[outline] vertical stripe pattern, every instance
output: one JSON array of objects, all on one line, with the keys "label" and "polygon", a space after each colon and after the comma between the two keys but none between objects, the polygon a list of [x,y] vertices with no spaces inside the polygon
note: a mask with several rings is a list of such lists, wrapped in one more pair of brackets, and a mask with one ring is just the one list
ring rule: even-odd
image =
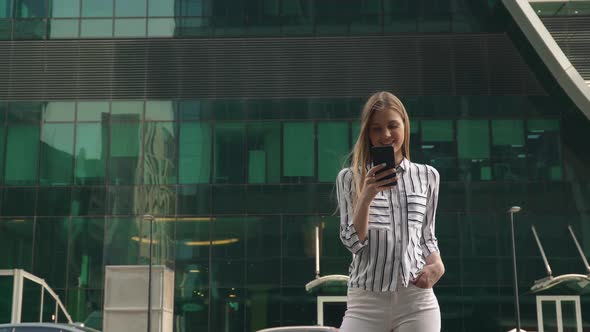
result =
[{"label": "vertical stripe pattern", "polygon": [[353,189],[352,172],[350,168],[342,169],[338,174],[336,185],[340,216],[340,238],[343,244],[354,255],[349,270],[350,276],[349,287],[373,291],[394,291],[400,277],[403,286],[408,286],[410,279],[415,277],[425,264],[425,257],[439,251],[435,231],[435,220],[440,180],[438,171],[432,166],[413,163],[404,158],[397,169],[398,183],[389,190],[377,195],[369,207],[368,232],[365,241],[361,243],[355,229],[353,219],[352,195]]}]

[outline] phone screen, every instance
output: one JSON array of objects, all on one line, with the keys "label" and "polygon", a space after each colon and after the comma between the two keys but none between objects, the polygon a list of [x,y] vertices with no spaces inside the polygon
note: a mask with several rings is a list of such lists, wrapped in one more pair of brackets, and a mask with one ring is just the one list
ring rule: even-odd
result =
[{"label": "phone screen", "polygon": [[[383,171],[395,168],[394,149],[390,146],[373,146],[370,151],[373,166],[385,163],[386,164],[385,168],[377,172],[377,174]],[[384,179],[394,178],[397,175],[395,173],[385,177]],[[388,186],[392,186],[396,185],[396,182],[387,184]]]}]

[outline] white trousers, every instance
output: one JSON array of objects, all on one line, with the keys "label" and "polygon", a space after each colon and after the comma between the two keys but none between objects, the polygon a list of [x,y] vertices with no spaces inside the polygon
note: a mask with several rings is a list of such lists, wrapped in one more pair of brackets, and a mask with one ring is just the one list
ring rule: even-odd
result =
[{"label": "white trousers", "polygon": [[400,285],[396,291],[388,292],[373,292],[355,288],[349,288],[347,298],[347,309],[339,332],[439,332],[441,328],[440,307],[432,289],[422,289],[411,284],[406,288]]}]

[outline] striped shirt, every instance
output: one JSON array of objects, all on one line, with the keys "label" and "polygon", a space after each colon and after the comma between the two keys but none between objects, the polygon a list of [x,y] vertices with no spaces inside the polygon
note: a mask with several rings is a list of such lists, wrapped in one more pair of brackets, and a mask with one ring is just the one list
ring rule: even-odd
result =
[{"label": "striped shirt", "polygon": [[353,259],[349,269],[349,287],[373,291],[390,291],[395,290],[400,277],[403,286],[407,287],[410,279],[415,277],[425,264],[425,258],[433,252],[439,252],[435,231],[435,215],[437,206],[439,186],[439,172],[432,166],[413,163],[404,158],[397,168],[397,185],[388,190],[379,193],[370,204],[367,235],[364,241],[360,242],[353,223],[353,210],[351,202],[351,194],[354,189],[352,170],[347,168],[340,171],[337,178],[337,192],[340,215],[340,238],[343,243],[353,254]]}]

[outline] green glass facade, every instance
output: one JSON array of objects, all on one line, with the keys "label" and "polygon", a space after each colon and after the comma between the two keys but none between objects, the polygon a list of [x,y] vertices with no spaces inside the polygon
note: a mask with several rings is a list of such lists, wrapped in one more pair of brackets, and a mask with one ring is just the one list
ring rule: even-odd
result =
[{"label": "green glass facade", "polygon": [[[0,269],[21,268],[41,277],[58,293],[75,320],[82,321],[103,310],[104,265],[147,264],[148,225],[140,217],[147,212],[156,216],[154,231],[154,263],[167,265],[175,270],[175,331],[250,331],[273,326],[316,324],[316,296],[306,293],[304,285],[315,277],[314,228],[320,224],[322,236],[321,274],[347,274],[351,254],[339,243],[334,182],[359,132],[359,113],[368,94],[347,97],[319,96],[272,98],[160,98],[148,96],[141,98],[6,98],[0,102]],[[530,224],[536,224],[555,274],[583,273],[582,263],[568,237],[567,225],[571,223],[587,255],[590,251],[590,153],[586,145],[590,123],[559,88],[515,26],[500,2],[367,0],[360,1],[278,0],[203,1],[195,0],[0,0],[0,45],[53,39],[186,39],[235,37],[260,42],[260,37],[305,38],[348,36],[507,34],[545,93],[495,93],[477,88],[481,77],[466,78],[470,86],[456,89],[459,93],[399,94],[411,117],[411,160],[435,166],[442,176],[436,230],[447,271],[435,288],[441,306],[443,331],[503,331],[513,327],[512,275],[507,208],[517,204],[524,208],[517,216],[517,255],[523,326],[536,326],[535,297],[528,290],[535,280],[546,275],[530,231]],[[499,76],[515,75],[508,66],[489,69]],[[0,298],[0,321],[11,318]],[[11,291],[11,285],[0,278],[0,291]],[[415,90],[427,89],[429,81],[419,81]],[[587,297],[582,299],[583,311],[590,306]]]}]

